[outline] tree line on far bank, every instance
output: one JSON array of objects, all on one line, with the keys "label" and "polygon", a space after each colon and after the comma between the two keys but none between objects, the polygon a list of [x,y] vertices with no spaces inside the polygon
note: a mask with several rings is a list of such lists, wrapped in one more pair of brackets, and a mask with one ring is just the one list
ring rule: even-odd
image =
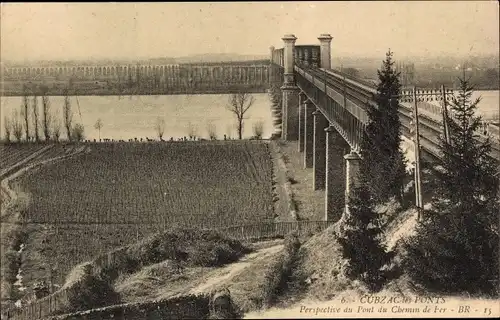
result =
[{"label": "tree line on far bank", "polygon": [[30,96],[25,86],[21,105],[19,109],[14,109],[10,115],[4,115],[4,120],[5,142],[9,143],[14,142],[39,142],[46,141],[59,142],[61,138],[61,131],[64,130],[68,141],[82,141],[84,138],[84,126],[80,123],[74,123],[73,118],[73,112],[68,94],[65,95],[64,102],[62,109],[62,123],[57,112],[52,111],[50,100],[47,94],[47,90],[42,87],[40,89],[42,93],[41,98],[41,111],[38,104],[40,96],[34,95]]},{"label": "tree line on far bank", "polygon": [[[25,87],[20,109],[16,109],[12,110],[12,115],[4,115],[4,139],[6,143],[17,142],[59,142],[61,138],[61,130],[64,130],[68,141],[79,142],[85,140],[84,127],[81,123],[74,123],[72,110],[68,91],[65,92],[64,101],[62,108],[62,124],[59,117],[51,108],[51,104],[46,90],[40,89],[42,93],[41,100],[42,109],[40,113],[38,101],[40,97],[34,94],[30,97]],[[252,94],[245,92],[241,92],[230,95],[225,108],[234,115],[236,122],[237,139],[243,139],[243,132],[247,113],[254,104],[255,99]],[[164,141],[163,137],[166,127],[165,121],[162,117],[157,117],[154,126],[155,133],[160,141]],[[264,123],[261,121],[255,121],[252,126],[253,136],[249,139],[262,139],[264,132]],[[214,123],[207,123],[207,132],[210,140],[218,140],[217,131]],[[101,141],[101,130],[104,125],[103,121],[99,118],[94,125],[94,129],[98,130],[99,136],[99,141]],[[188,129],[188,133],[190,140],[198,137],[195,128],[189,124]],[[224,134],[224,140],[231,139],[230,135]],[[152,139],[146,138],[148,141]]]}]

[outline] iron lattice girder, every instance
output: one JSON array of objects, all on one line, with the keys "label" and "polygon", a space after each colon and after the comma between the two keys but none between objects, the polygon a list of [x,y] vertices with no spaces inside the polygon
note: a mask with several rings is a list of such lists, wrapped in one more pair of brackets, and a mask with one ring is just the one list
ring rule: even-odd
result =
[{"label": "iron lattice girder", "polygon": [[[377,90],[367,83],[362,83],[345,76],[326,70],[314,68],[305,69],[295,66],[297,85],[324,114],[330,122],[354,150],[359,150],[362,134],[369,120],[365,108],[372,107],[377,107],[373,97]],[[433,157],[439,157],[437,137],[441,131],[438,124],[434,121],[430,119],[421,122],[419,126],[423,126],[430,136],[422,136],[421,146],[427,154]],[[402,122],[403,135],[409,136],[409,123],[412,117],[411,110],[407,110],[406,106],[400,105],[399,111]]]},{"label": "iron lattice girder", "polygon": [[[417,102],[443,101],[443,92],[438,89],[416,89],[416,96]],[[400,95],[396,96],[400,102],[413,102],[414,98],[413,97],[413,89],[402,89]],[[444,93],[448,101],[452,99],[454,95],[453,89],[445,89]]]},{"label": "iron lattice girder", "polygon": [[[376,92],[375,84],[353,78],[335,71],[318,68],[306,68],[302,66],[294,66],[297,85],[323,113],[336,129],[353,148],[359,147],[360,138],[363,131],[368,122],[368,117],[364,108],[377,107],[373,97]],[[426,103],[432,99],[438,101],[443,99],[440,90],[417,89],[417,101],[421,102],[419,109],[427,112],[419,114],[419,128],[421,128],[420,142],[423,155],[433,158],[440,158],[439,137],[442,133],[441,107]],[[410,132],[412,116],[412,107],[407,104],[413,101],[411,90],[403,89],[400,96],[399,113],[402,126],[402,134],[408,138],[412,136]],[[342,122],[345,118],[352,116],[356,119],[352,122],[362,123],[359,132],[354,134],[355,141],[351,140]],[[500,159],[499,143],[493,143],[492,158]],[[451,100],[454,91],[448,88],[445,93],[447,100]],[[449,110],[449,115],[453,118],[453,112]],[[484,137],[477,138],[482,141]]]},{"label": "iron lattice girder", "polygon": [[331,95],[330,88],[322,81],[318,81],[308,73],[296,67],[296,81],[297,85],[306,95],[311,102],[321,111],[331,124],[347,142],[353,150],[359,150],[362,134],[366,123],[362,121],[364,112],[359,112],[353,113],[345,107],[346,103],[345,99],[342,99],[342,104],[335,100]]}]

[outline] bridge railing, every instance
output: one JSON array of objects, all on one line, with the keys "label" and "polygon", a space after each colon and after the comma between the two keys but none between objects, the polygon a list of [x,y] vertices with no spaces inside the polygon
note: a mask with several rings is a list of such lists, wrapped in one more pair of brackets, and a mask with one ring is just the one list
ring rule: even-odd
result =
[{"label": "bridge railing", "polygon": [[[426,115],[437,122],[442,122],[443,107],[430,102],[435,100],[442,101],[439,90],[433,89],[417,89],[416,95],[424,97],[418,98],[419,113]],[[363,96],[364,99],[373,99],[373,96],[376,92],[375,84],[371,83],[371,82],[356,78],[338,71],[332,70],[319,69],[325,73],[345,82],[346,86],[348,86],[351,93],[359,94]],[[478,130],[478,134],[483,136],[490,135],[494,137],[499,137],[499,127],[485,120],[482,125]],[[414,106],[409,106],[410,102],[403,99],[400,102],[401,104],[412,108]],[[455,118],[453,112],[449,109],[449,115]],[[408,91],[406,88],[405,92],[408,96]]]},{"label": "bridge railing", "polygon": [[[320,66],[320,45],[295,45],[294,48],[293,57],[295,65],[306,67],[316,67],[316,68]],[[272,63],[276,64],[284,68],[284,47],[279,49],[274,49],[272,55]]]},{"label": "bridge railing", "polygon": [[272,63],[273,63],[282,67],[284,67],[284,48],[280,48],[282,49],[277,49],[273,50],[272,55]]},{"label": "bridge railing", "polygon": [[[332,73],[328,70],[315,68],[306,69],[296,66],[295,71],[307,81],[314,85],[315,88],[326,93],[326,95],[336,101],[340,101],[343,108],[354,116],[363,123],[367,123],[368,119],[364,107],[365,104],[373,103],[373,96],[372,92],[364,90],[360,90],[356,83],[348,79],[344,79],[338,75]],[[306,86],[306,83],[302,81],[302,86]],[[319,91],[314,94],[318,95]]]},{"label": "bridge railing", "polygon": [[361,138],[362,128],[368,119],[365,110],[359,105],[364,102],[355,103],[346,98],[349,94],[345,91],[339,91],[339,86],[336,87],[329,82],[323,73],[318,73],[317,69],[303,69],[297,66],[295,67],[297,84],[320,110],[322,111],[329,121],[352,148],[357,149]]},{"label": "bridge railing", "polygon": [[355,85],[361,85],[363,89],[367,91],[372,93],[376,93],[376,83],[366,80],[358,78],[340,71],[331,69],[332,70],[326,70],[326,72],[340,79],[345,79],[346,81]]},{"label": "bridge railing", "polygon": [[[297,84],[313,101],[316,105],[320,105],[332,124],[346,140],[359,138],[347,130],[341,129],[344,125],[351,126],[350,122],[344,124],[342,119],[346,117],[346,112],[365,124],[369,121],[365,108],[377,106],[373,98],[376,90],[373,84],[367,83],[334,71],[311,67],[295,66]],[[437,146],[440,142],[438,138],[442,133],[442,107],[429,103],[424,98],[418,101],[421,120],[419,126],[421,130],[421,143],[423,148],[434,157],[439,155],[439,150]],[[401,101],[399,111],[402,119],[403,131],[404,136],[411,136],[410,130],[412,115],[413,104],[406,101]],[[488,135],[497,138],[499,130],[497,125],[486,122],[477,130],[478,138],[482,142]],[[499,144],[492,140],[492,157],[498,158],[499,150]],[[326,97],[329,97],[337,103],[325,101]],[[357,143],[350,141],[350,145]]]}]

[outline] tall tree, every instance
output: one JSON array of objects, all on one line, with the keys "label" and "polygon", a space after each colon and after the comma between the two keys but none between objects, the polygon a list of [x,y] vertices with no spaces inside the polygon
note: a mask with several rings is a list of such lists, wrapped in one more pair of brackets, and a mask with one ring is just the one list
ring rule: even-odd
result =
[{"label": "tall tree", "polygon": [[57,117],[56,117],[53,122],[52,125],[52,132],[53,140],[56,142],[58,142],[60,137],[61,123],[60,119]]},{"label": "tall tree", "polygon": [[481,126],[481,117],[475,115],[480,99],[472,100],[473,88],[464,76],[460,81],[460,88],[457,96],[452,99],[450,109],[453,116],[449,118],[450,142],[440,139],[442,156],[433,170],[435,181],[433,188],[432,210],[427,212],[417,227],[417,234],[409,239],[405,245],[408,253],[403,265],[415,281],[428,288],[441,291],[498,294],[499,269],[498,214],[500,210],[498,168],[497,161],[490,157],[491,145],[489,139],[482,141],[478,139],[478,131]]},{"label": "tall tree", "polygon": [[12,121],[12,128],[13,134],[17,141],[17,142],[21,142],[23,131],[23,126],[20,115],[17,111],[15,111],[13,112]]},{"label": "tall tree", "polygon": [[8,143],[10,143],[11,139],[12,129],[12,125],[11,120],[8,116],[4,116],[4,125],[5,137],[5,141]]},{"label": "tall tree", "polygon": [[73,115],[70,102],[69,95],[68,96],[68,91],[66,88],[65,92],[63,110],[64,124],[66,131],[67,137],[69,141],[72,141],[71,131],[72,127],[72,123]]},{"label": "tall tree", "polygon": [[158,117],[156,121],[155,127],[157,135],[160,141],[163,141],[163,136],[165,128],[165,120],[162,118]]},{"label": "tall tree", "polygon": [[243,92],[232,94],[229,98],[229,102],[226,108],[235,115],[237,123],[237,128],[238,136],[241,141],[242,138],[245,115],[250,108],[254,102],[254,98],[251,94]]},{"label": "tall tree", "polygon": [[342,255],[348,262],[348,266],[346,269],[346,276],[352,280],[358,279],[365,283],[371,291],[378,291],[383,285],[387,279],[387,273],[381,269],[384,265],[388,264],[395,254],[392,252],[386,252],[386,248],[382,242],[380,236],[382,232],[379,221],[380,219],[379,214],[374,210],[375,204],[365,179],[361,175],[359,184],[355,187],[349,200],[349,211],[342,226],[342,231],[339,235],[338,240],[342,248]]},{"label": "tall tree", "polygon": [[45,91],[42,96],[42,106],[43,120],[42,118],[43,124],[43,131],[46,142],[50,140],[51,132],[50,133],[51,124],[50,103],[49,98],[46,93]]},{"label": "tall tree", "polygon": [[33,98],[33,106],[32,104],[33,109],[33,113],[34,132],[35,130],[34,135],[35,141],[40,141],[39,132],[39,114],[37,101],[38,99],[37,95],[34,95]]},{"label": "tall tree", "polygon": [[22,117],[24,118],[24,125],[26,141],[30,141],[29,121],[29,102],[28,95],[26,87],[24,87],[23,94],[23,104],[21,110]]},{"label": "tall tree", "polygon": [[400,148],[401,140],[400,131],[401,125],[398,110],[399,104],[397,96],[400,94],[400,84],[398,79],[399,75],[395,70],[392,58],[393,53],[389,50],[387,53],[381,69],[377,71],[379,80],[377,87],[377,92],[374,97],[377,107],[375,108],[371,107],[367,108],[369,123],[366,128],[366,133],[361,143],[361,156],[365,160],[361,162],[361,166],[367,166],[362,170],[366,175],[368,186],[372,195],[377,203],[385,202],[394,196],[401,202],[402,200],[402,193],[405,175],[405,158]]},{"label": "tall tree", "polygon": [[280,87],[280,83],[278,82],[276,83],[272,83],[270,87],[269,93],[271,102],[271,107],[274,119],[273,124],[276,126],[281,126],[282,124],[282,93]]},{"label": "tall tree", "polygon": [[189,122],[186,127],[187,131],[187,134],[190,140],[195,140],[197,135],[197,130],[196,126]]},{"label": "tall tree", "polygon": [[207,122],[207,132],[210,140],[217,140],[217,132],[215,124],[213,122],[209,122],[208,124]]},{"label": "tall tree", "polygon": [[100,132],[103,126],[103,123],[101,119],[99,118],[96,122],[94,126],[94,128],[98,130],[99,140],[99,142],[101,138],[100,137]]}]

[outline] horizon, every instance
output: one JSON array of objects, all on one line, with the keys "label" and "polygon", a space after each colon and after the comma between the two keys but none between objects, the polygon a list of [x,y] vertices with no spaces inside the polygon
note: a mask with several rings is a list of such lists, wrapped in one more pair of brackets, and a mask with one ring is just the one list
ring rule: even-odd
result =
[{"label": "horizon", "polygon": [[319,44],[317,37],[324,32],[332,35],[332,57],[383,58],[389,48],[402,59],[410,56],[435,58],[440,56],[463,57],[478,55],[498,55],[499,41],[499,30],[498,3],[493,1],[399,2],[345,2],[261,2],[232,3],[228,2],[194,3],[42,3],[1,3],[1,58],[5,61],[142,60],[162,57],[181,58],[192,55],[228,54],[268,56],[270,46],[282,47],[282,35],[292,33],[297,37],[297,44]]},{"label": "horizon", "polygon": [[[173,57],[169,56],[143,57],[118,57],[86,58],[38,59],[24,60],[16,59],[2,59],[1,64],[9,63],[22,65],[23,63],[46,62],[89,62],[94,61],[98,62],[110,60],[111,61],[135,61],[139,60],[184,59],[188,59],[197,56],[210,56],[214,57],[221,56],[231,56],[234,58],[249,56],[262,60],[269,58],[269,54],[259,54],[231,53],[198,53],[189,55]],[[395,61],[426,59],[430,62],[436,59],[465,60],[475,58],[484,59],[494,56],[499,63],[500,61],[500,54],[490,53],[480,53],[472,55],[463,55],[441,54],[423,56],[421,55],[398,57],[397,52],[393,52],[394,54]],[[382,61],[385,56],[385,52],[383,56],[353,56],[345,55],[332,57],[332,61],[337,60],[365,60],[369,61],[378,60]]]}]

